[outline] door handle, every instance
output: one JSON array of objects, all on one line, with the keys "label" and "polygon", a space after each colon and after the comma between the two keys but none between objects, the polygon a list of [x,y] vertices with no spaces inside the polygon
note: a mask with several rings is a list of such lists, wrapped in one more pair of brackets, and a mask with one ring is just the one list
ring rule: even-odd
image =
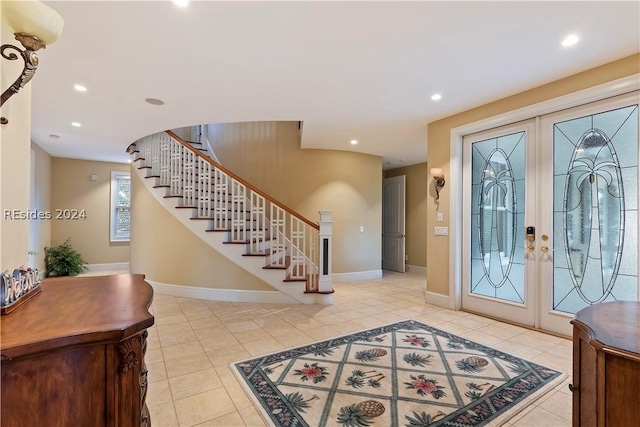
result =
[{"label": "door handle", "polygon": [[545,254],[549,252],[549,247],[547,246],[543,246],[540,248],[541,252],[545,253]]}]

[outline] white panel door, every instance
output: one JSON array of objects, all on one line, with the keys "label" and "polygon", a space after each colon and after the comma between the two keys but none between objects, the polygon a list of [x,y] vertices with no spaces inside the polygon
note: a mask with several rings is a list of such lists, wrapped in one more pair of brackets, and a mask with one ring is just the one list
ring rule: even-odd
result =
[{"label": "white panel door", "polygon": [[405,175],[395,177],[387,178],[383,179],[383,208],[382,217],[383,227],[382,240],[383,244],[382,253],[383,257],[382,264],[383,269],[401,272],[405,272],[405,181]]}]

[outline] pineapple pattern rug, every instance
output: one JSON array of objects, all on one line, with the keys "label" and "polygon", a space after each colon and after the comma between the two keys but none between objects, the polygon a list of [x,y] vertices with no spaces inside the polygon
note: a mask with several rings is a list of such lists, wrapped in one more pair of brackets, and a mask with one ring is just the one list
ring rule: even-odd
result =
[{"label": "pineapple pattern rug", "polygon": [[563,380],[566,375],[560,372],[412,320],[406,320],[359,332],[233,363],[232,368],[269,425],[278,426],[399,427],[450,426],[455,427],[500,425]]}]

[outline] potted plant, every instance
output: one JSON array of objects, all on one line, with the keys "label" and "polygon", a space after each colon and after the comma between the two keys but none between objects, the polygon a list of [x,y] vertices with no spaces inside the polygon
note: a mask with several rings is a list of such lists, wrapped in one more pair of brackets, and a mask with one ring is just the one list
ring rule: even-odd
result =
[{"label": "potted plant", "polygon": [[81,254],[72,247],[69,238],[62,244],[58,246],[44,248],[45,254],[45,259],[46,277],[57,276],[75,276],[87,269],[83,266],[87,263],[82,258]]}]

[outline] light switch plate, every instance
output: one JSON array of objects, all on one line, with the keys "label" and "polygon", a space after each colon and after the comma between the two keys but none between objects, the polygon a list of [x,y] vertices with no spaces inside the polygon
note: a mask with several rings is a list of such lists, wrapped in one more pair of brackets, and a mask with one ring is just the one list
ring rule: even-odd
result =
[{"label": "light switch plate", "polygon": [[443,222],[443,213],[439,212],[438,214],[437,212],[437,222]]},{"label": "light switch plate", "polygon": [[434,235],[441,236],[447,236],[448,234],[448,227],[434,227]]}]

